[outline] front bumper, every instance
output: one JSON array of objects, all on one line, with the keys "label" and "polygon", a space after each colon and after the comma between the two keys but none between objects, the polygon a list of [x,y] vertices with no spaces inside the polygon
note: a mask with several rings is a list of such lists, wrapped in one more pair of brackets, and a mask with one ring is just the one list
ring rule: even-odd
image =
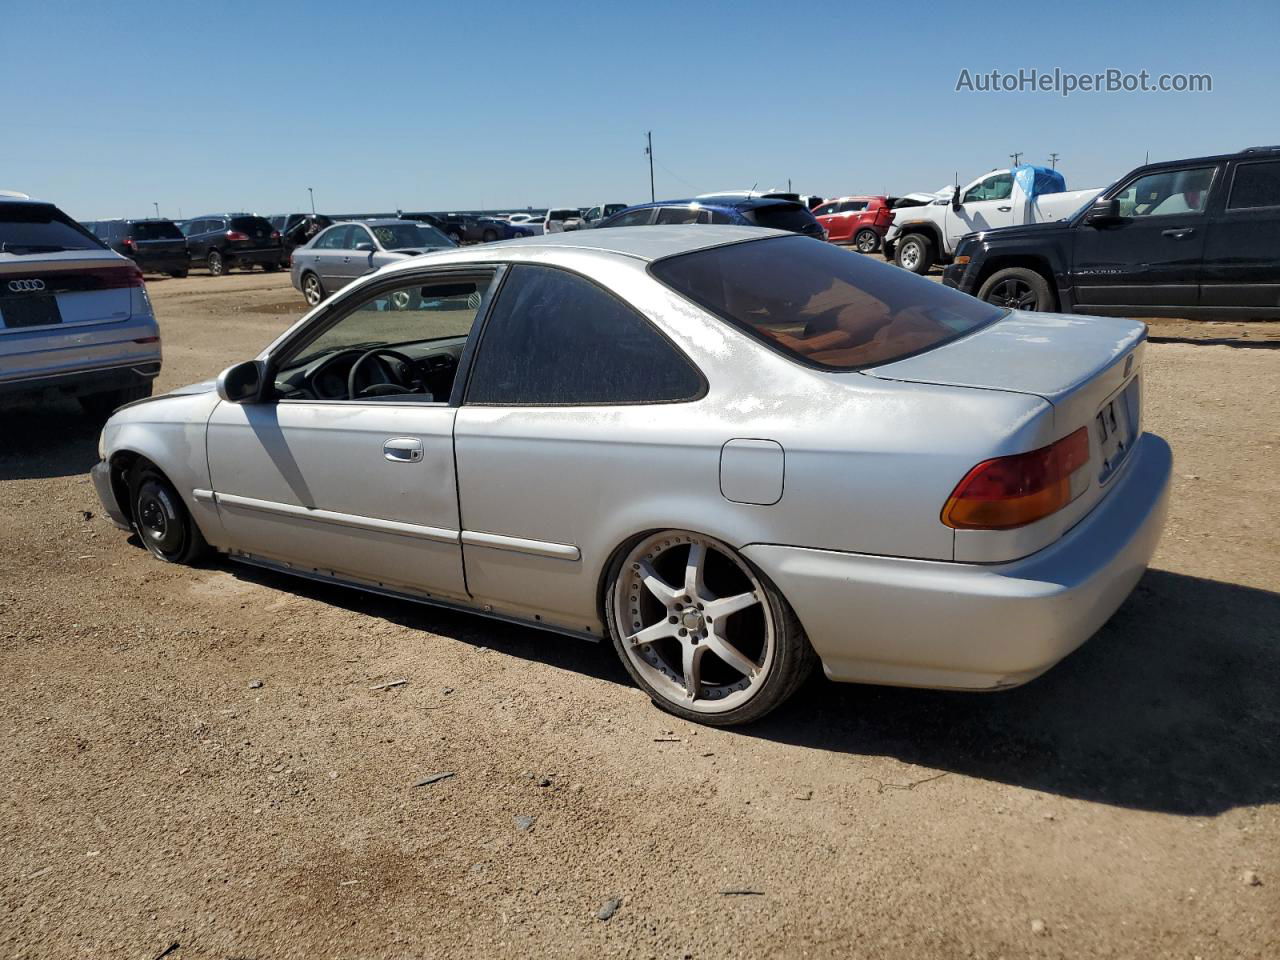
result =
[{"label": "front bumper", "polygon": [[954,288],[966,293],[974,294],[973,284],[970,279],[970,275],[976,275],[976,264],[972,261],[964,264],[951,263],[944,268],[942,275],[942,284]]},{"label": "front bumper", "polygon": [[1086,641],[1110,618],[1140,580],[1159,541],[1167,508],[1173,454],[1164,439],[1145,433],[1109,495],[1057,543],[1022,560],[986,565],[890,558],[772,545],[750,545],[742,552],[771,578],[795,610],[829,677],[835,680],[952,689],[997,689],[1022,684],[1043,673]]},{"label": "front bumper", "polygon": [[118,501],[112,484],[110,463],[102,461],[93,466],[90,471],[90,476],[104,510],[116,526],[127,531],[131,529],[126,516]]}]

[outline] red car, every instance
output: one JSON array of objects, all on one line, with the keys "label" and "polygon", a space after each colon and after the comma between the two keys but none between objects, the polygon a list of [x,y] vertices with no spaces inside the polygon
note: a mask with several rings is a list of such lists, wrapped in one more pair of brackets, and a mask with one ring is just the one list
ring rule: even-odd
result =
[{"label": "red car", "polygon": [[851,245],[861,253],[870,254],[878,249],[893,219],[892,198],[881,196],[846,196],[826,202],[812,211],[827,232],[830,242]]}]

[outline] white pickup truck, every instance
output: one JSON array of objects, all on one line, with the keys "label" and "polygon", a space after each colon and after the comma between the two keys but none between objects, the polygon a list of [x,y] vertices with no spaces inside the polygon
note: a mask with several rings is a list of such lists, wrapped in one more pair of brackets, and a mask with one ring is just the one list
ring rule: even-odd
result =
[{"label": "white pickup truck", "polygon": [[1066,192],[1063,176],[1056,171],[1030,165],[1023,165],[1013,169],[995,170],[954,191],[939,191],[939,197],[927,205],[903,208],[897,211],[884,240],[884,255],[903,268],[923,275],[936,263],[949,263],[958,242],[965,234],[1001,227],[1064,219],[1101,193],[1101,188]]}]

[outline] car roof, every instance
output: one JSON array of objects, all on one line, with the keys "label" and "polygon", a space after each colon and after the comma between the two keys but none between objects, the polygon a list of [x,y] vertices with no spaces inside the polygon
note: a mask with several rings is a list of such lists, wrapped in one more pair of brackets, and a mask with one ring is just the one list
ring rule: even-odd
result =
[{"label": "car roof", "polygon": [[796,233],[753,227],[722,225],[674,225],[621,228],[601,228],[550,234],[464,248],[427,256],[478,262],[508,259],[508,253],[519,251],[519,256],[510,259],[535,259],[539,251],[576,251],[621,256],[648,262],[675,255],[748,241],[778,237],[797,237]]},{"label": "car roof", "polygon": [[387,226],[403,224],[407,224],[417,226],[431,226],[428,224],[423,224],[419,221],[410,219],[396,218],[369,218],[337,222],[332,226],[338,225],[342,222],[363,224],[367,226]]},{"label": "car roof", "polygon": [[664,207],[695,206],[701,208],[731,210],[753,210],[770,207],[783,206],[804,206],[797,201],[762,197],[746,198],[721,197],[704,199],[694,198],[679,199],[638,204],[625,210],[646,209]]},{"label": "car roof", "polygon": [[1280,146],[1263,146],[1246,148],[1237,152],[1189,158],[1179,158],[1148,163],[1134,169],[1155,169],[1180,166],[1199,163],[1217,163],[1232,160],[1263,159],[1280,157]]}]

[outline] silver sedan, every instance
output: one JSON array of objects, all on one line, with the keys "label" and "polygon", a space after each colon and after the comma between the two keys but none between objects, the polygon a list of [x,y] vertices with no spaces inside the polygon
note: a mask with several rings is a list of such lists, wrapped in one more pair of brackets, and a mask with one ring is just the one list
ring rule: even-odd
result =
[{"label": "silver sedan", "polygon": [[291,278],[294,287],[303,293],[309,305],[314,306],[358,277],[405,258],[456,246],[451,239],[433,226],[413,220],[389,219],[336,223],[321,231],[306,244],[295,249],[291,256]]},{"label": "silver sedan", "polygon": [[816,662],[835,680],[974,690],[1009,688],[1034,678],[1079,646],[1109,618],[1140,579],[1161,533],[1171,469],[1170,448],[1141,423],[1145,326],[1135,321],[1010,312],[809,238],[751,228],[711,226],[580,232],[402,259],[323,302],[261,353],[208,382],[123,408],[106,423],[94,480],[107,512],[161,560],[185,563],[214,550],[234,560],[509,620],[575,637],[611,642],[636,683],[664,710],[713,725],[758,719],[797,690]]}]

